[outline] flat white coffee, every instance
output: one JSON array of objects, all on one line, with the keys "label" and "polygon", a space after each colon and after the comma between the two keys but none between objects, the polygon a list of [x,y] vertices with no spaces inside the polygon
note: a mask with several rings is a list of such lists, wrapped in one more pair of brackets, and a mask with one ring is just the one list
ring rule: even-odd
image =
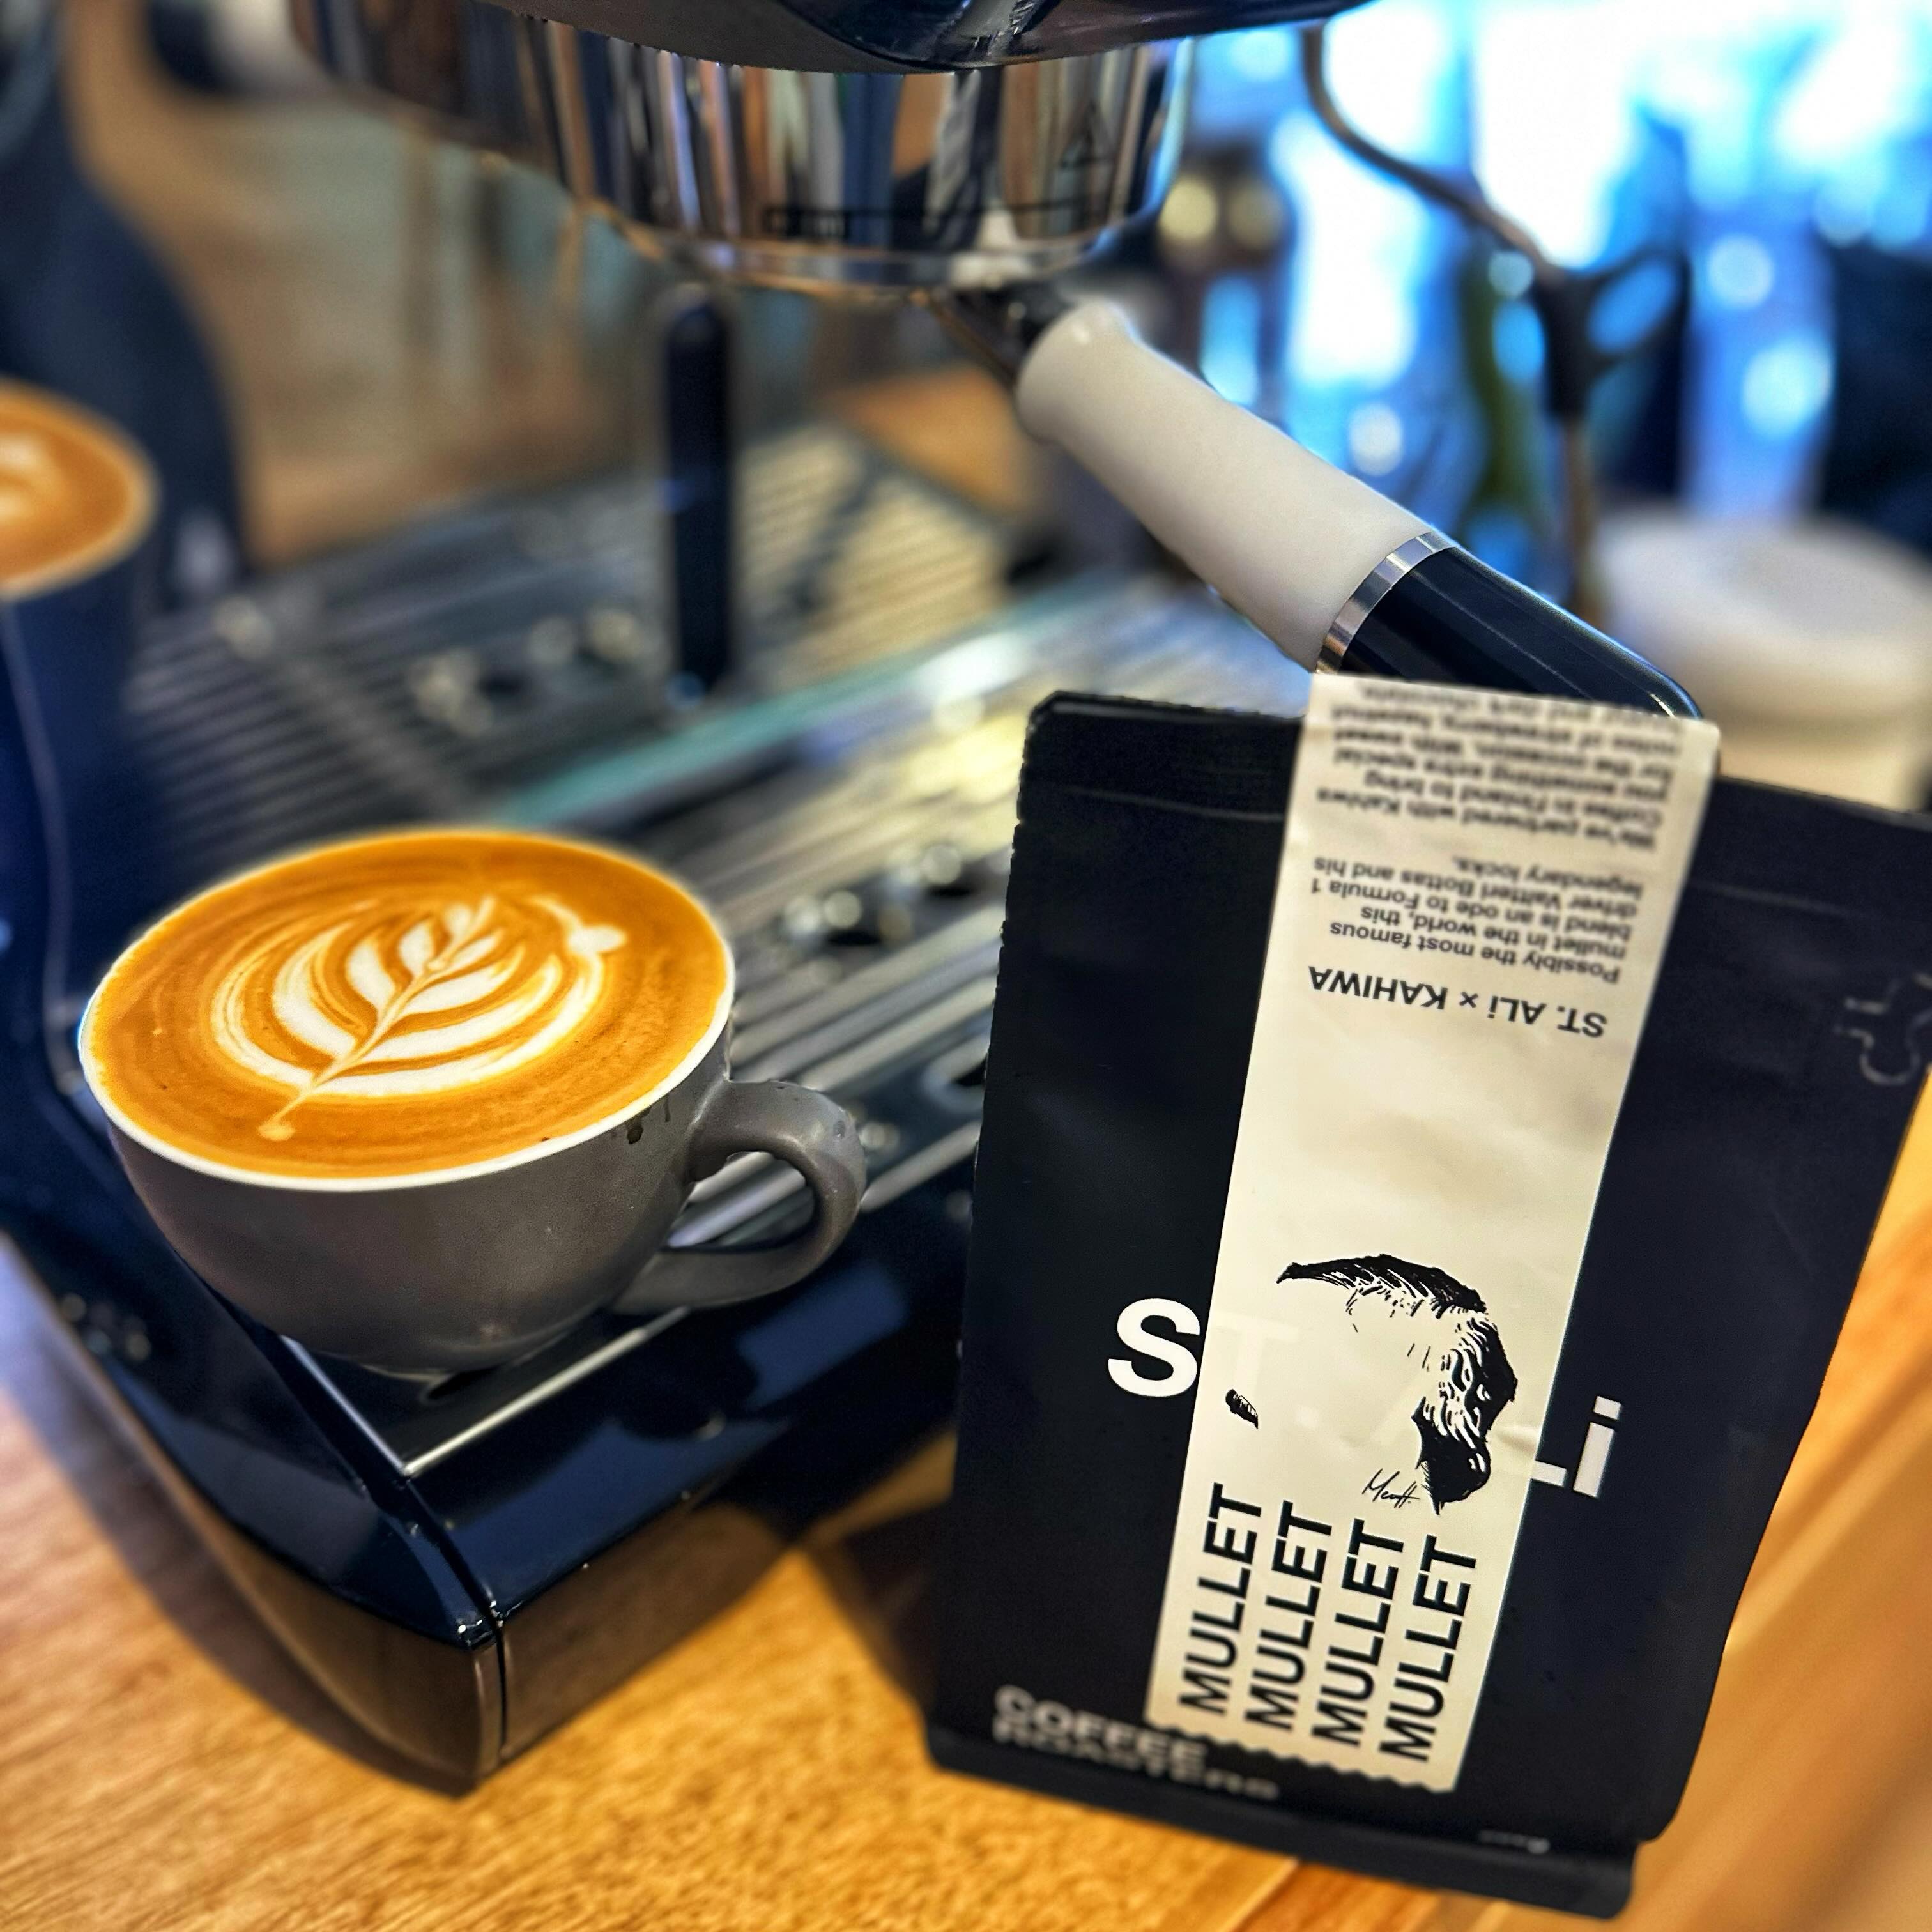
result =
[{"label": "flat white coffee", "polygon": [[622,854],[560,838],[487,830],[434,829],[363,839],[304,853],[214,886],[173,912],[130,946],[104,980],[82,1023],[80,1048],[89,1087],[123,1129],[158,1150],[220,1169],[320,1180],[356,1181],[438,1172],[532,1154],[626,1118],[693,1063],[722,1028],[732,977],[726,946],[704,910],[675,883]]}]

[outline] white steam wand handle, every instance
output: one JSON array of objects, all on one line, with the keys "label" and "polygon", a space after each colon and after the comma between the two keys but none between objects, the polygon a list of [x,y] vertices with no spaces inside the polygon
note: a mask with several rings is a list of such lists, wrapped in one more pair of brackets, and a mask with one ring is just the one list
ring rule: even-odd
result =
[{"label": "white steam wand handle", "polygon": [[1015,396],[1019,420],[1030,433],[1064,449],[1109,489],[1156,537],[1290,657],[1312,670],[1331,622],[1379,562],[1430,526],[1406,510],[1340,471],[1147,345],[1112,304],[1089,301],[1053,322],[1033,344],[1018,373]]}]

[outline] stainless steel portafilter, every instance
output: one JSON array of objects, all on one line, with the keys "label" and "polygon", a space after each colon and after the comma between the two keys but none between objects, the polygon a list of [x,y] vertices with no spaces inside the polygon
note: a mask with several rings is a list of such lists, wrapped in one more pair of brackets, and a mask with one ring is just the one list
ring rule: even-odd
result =
[{"label": "stainless steel portafilter", "polygon": [[607,210],[645,250],[732,278],[829,292],[903,292],[942,286],[992,286],[1061,272],[1096,252],[1125,224],[1157,207],[1170,179],[1180,136],[1190,44],[1149,41],[1054,59],[939,70],[834,72],[740,64],[674,52],[475,0],[291,0],[297,34],[322,65],[345,83],[417,110],[446,134],[502,152],[554,176],[575,196]]}]

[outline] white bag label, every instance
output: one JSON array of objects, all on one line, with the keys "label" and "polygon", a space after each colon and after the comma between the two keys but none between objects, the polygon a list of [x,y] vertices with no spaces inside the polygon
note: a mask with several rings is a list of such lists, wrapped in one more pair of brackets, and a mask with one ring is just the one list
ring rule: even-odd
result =
[{"label": "white bag label", "polygon": [[1583,1508],[1606,1480],[1607,1425],[1564,1466],[1538,1462],[1545,1414],[1608,1147],[1716,762],[1715,728],[1622,707],[1325,676],[1315,680],[1298,762],[1145,1714],[1148,1724],[1290,1759],[1444,1791],[1455,1786],[1479,1697],[1531,1482],[1563,1482]]}]

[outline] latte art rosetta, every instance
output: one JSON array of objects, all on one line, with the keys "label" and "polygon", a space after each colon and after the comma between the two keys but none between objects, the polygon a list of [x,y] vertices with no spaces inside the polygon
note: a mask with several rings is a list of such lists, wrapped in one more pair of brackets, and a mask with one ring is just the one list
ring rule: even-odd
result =
[{"label": "latte art rosetta", "polygon": [[104,978],[81,1028],[82,1062],[90,1086],[116,1124],[163,1151],[226,1168],[334,1184],[454,1170],[530,1155],[591,1132],[620,1127],[718,1038],[729,1004],[731,964],[722,937],[704,909],[673,881],[620,852],[538,834],[440,827],[380,836],[302,853],[210,888],[136,939]]},{"label": "latte art rosetta", "polygon": [[[520,902],[490,894],[475,904],[452,903],[404,922],[382,906],[357,907],[356,915],[310,934],[298,924],[278,931],[231,968],[217,986],[208,1022],[215,1045],[238,1066],[293,1090],[256,1130],[267,1139],[287,1140],[297,1131],[293,1116],[304,1100],[325,1090],[341,1096],[415,1096],[478,1084],[561,1048],[596,1010],[607,985],[603,956],[626,943],[621,928],[586,921],[561,899],[543,894]],[[307,1052],[299,1061],[285,1057],[288,1042]]]}]

